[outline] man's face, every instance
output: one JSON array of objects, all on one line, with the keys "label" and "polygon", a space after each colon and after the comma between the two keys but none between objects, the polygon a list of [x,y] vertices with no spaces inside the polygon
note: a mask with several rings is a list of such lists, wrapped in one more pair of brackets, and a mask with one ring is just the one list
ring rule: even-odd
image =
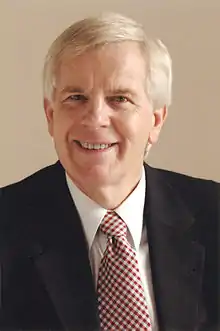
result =
[{"label": "man's face", "polygon": [[56,84],[53,101],[45,100],[45,110],[48,122],[49,131],[54,140],[56,151],[62,164],[74,182],[82,187],[88,185],[103,187],[115,185],[124,179],[129,181],[136,180],[140,174],[143,163],[144,154],[147,143],[153,144],[157,139],[165,117],[166,108],[160,109],[154,112],[146,94],[146,66],[138,46],[132,42],[117,43],[111,44],[85,53],[73,58],[70,54],[64,57],[57,71]]}]

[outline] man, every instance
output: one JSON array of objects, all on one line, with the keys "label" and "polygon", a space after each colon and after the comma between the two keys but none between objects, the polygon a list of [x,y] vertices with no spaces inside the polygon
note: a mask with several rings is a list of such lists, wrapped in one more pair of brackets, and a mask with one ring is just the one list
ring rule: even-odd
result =
[{"label": "man", "polygon": [[150,167],[144,161],[152,145],[157,142],[162,127],[165,121],[171,98],[171,59],[165,46],[159,41],[149,40],[139,24],[128,18],[115,14],[106,14],[98,17],[88,18],[72,25],[56,39],[49,50],[44,66],[44,107],[50,134],[53,138],[59,162],[41,170],[18,183],[2,188],[0,192],[0,242],[1,288],[0,330],[141,330],[198,331],[219,330],[217,296],[218,280],[217,242],[219,185],[211,181],[202,180]]}]

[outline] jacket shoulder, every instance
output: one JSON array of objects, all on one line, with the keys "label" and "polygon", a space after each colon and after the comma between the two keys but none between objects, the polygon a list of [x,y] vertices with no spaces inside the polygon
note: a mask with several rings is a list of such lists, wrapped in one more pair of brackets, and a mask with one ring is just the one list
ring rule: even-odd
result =
[{"label": "jacket shoulder", "polygon": [[10,232],[11,234],[11,230],[15,225],[18,230],[18,228],[16,225],[18,221],[20,229],[24,221],[29,218],[27,217],[29,210],[31,215],[31,205],[39,203],[46,204],[47,199],[51,194],[53,192],[54,184],[56,180],[58,168],[60,167],[56,162],[56,164],[45,167],[18,182],[9,185],[4,187],[0,188],[0,235],[3,236],[3,233]]},{"label": "jacket shoulder", "polygon": [[154,176],[158,177],[160,181],[165,181],[168,186],[171,187],[174,192],[181,197],[190,208],[192,210],[200,210],[201,213],[203,210],[212,212],[214,211],[218,213],[218,217],[220,217],[219,213],[220,203],[220,184],[212,180],[204,179],[187,175],[164,169],[154,168],[148,165],[146,167],[150,169],[150,173],[154,173]]},{"label": "jacket shoulder", "polygon": [[[19,193],[30,193],[30,191],[34,191],[37,190],[45,183],[52,180],[52,178],[58,166],[58,164],[56,163],[40,169],[34,173],[19,181],[0,188],[0,198],[1,196],[8,197],[13,197],[13,195],[17,195]],[[54,182],[54,177],[53,180]]]}]

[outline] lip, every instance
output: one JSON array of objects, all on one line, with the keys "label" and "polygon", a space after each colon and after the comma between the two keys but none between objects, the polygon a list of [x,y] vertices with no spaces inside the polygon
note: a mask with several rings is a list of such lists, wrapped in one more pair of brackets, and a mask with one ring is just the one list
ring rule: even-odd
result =
[{"label": "lip", "polygon": [[104,153],[108,152],[114,148],[117,144],[118,143],[92,143],[95,144],[104,144],[108,145],[111,144],[111,146],[107,148],[103,149],[88,149],[81,147],[80,143],[78,142],[80,141],[74,140],[73,141],[78,150],[84,153],[95,154],[100,153]]},{"label": "lip", "polygon": [[113,142],[99,141],[94,141],[90,142],[92,141],[88,141],[84,140],[86,141],[82,140],[75,140],[73,141],[77,143],[81,142],[91,144],[98,144],[103,145],[101,144],[108,145],[113,145],[117,143],[118,142]]}]

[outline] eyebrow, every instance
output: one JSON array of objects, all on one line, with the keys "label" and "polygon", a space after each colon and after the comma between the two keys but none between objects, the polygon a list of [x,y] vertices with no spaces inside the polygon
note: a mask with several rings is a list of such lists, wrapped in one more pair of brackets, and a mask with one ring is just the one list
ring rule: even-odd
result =
[{"label": "eyebrow", "polygon": [[108,93],[112,94],[121,95],[119,94],[123,95],[126,95],[137,96],[137,94],[134,90],[127,88],[119,88],[117,89],[113,89],[108,91]]},{"label": "eyebrow", "polygon": [[83,93],[86,91],[80,87],[75,86],[77,87],[72,86],[68,86],[62,89],[61,90],[62,93]]}]

